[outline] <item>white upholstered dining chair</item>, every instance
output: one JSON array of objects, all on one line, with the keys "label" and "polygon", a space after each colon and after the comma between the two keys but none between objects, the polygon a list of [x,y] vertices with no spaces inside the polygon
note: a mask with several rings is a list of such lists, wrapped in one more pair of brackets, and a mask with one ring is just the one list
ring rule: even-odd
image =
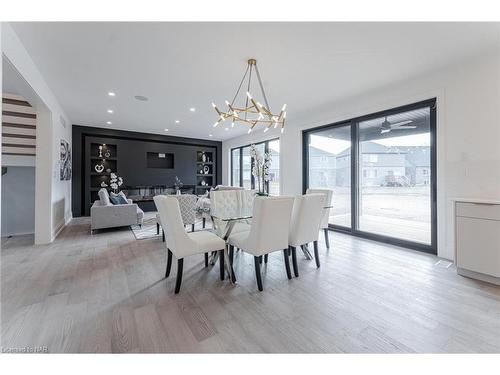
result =
[{"label": "white upholstered dining chair", "polygon": [[292,262],[295,276],[299,277],[296,250],[297,247],[306,245],[312,242],[314,245],[314,255],[317,267],[319,268],[320,264],[318,250],[318,239],[320,226],[322,218],[322,214],[325,204],[325,194],[308,194],[295,197],[292,214],[289,238],[289,245],[292,257]]},{"label": "white upholstered dining chair", "polygon": [[[178,200],[181,214],[182,221],[184,226],[191,225],[191,230],[193,233],[195,229],[196,215],[196,210],[197,196],[192,194],[181,194],[177,195],[169,195]],[[156,214],[157,230],[157,234],[159,234],[160,225],[163,228],[165,225],[162,224],[161,219],[159,214]],[[163,240],[165,243],[165,231],[163,231]]]},{"label": "white upholstered dining chair", "polygon": [[228,238],[229,245],[234,246],[254,256],[256,278],[259,291],[263,290],[260,268],[262,261],[262,256],[269,253],[277,251],[283,251],[286,271],[288,279],[291,279],[291,274],[288,251],[288,239],[290,226],[290,222],[294,198],[286,196],[281,196],[277,197],[256,197],[254,200],[251,226],[249,231],[244,231],[232,234]]},{"label": "white upholstered dining chair", "polygon": [[[329,238],[329,224],[330,208],[325,208],[322,214],[322,218],[320,228],[323,229],[325,238],[326,247],[330,249]],[[312,189],[307,189],[306,194],[324,194],[326,197],[325,202],[325,206],[330,206],[332,203],[333,194],[333,190],[327,189],[314,189],[310,188]]]},{"label": "white upholstered dining chair", "polygon": [[[255,195],[255,191],[245,190],[220,190],[218,191],[212,191],[210,194],[211,207],[210,207],[214,229],[220,237],[224,236],[226,228],[227,222],[218,218],[221,217],[227,217],[243,208],[245,204],[252,205]],[[250,230],[250,226],[244,222],[238,222],[233,226],[232,233]]]},{"label": "white upholstered dining chair", "polygon": [[220,251],[221,267],[223,271],[223,265],[225,242],[215,234],[208,231],[186,232],[183,223],[179,206],[179,202],[175,197],[171,196],[158,195],[153,198],[159,213],[160,217],[162,223],[169,223],[163,228],[166,233],[167,263],[165,277],[169,277],[172,260],[172,253],[176,258],[178,263],[177,268],[177,275],[175,289],[175,295],[179,292],[182,280],[183,264],[183,259],[188,256],[199,254],[205,254],[205,265],[207,265],[208,252],[213,251]]}]

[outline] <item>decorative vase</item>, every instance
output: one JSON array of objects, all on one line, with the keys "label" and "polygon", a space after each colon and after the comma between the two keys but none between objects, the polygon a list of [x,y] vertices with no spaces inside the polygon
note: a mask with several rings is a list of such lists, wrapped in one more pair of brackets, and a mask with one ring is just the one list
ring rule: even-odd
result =
[{"label": "decorative vase", "polygon": [[208,166],[204,166],[203,170],[204,174],[208,174],[209,172],[209,167]]},{"label": "decorative vase", "polygon": [[205,153],[202,153],[202,162],[206,162],[207,161],[207,157],[206,157]]},{"label": "decorative vase", "polygon": [[105,155],[106,158],[109,158],[111,155],[109,150],[106,150]]}]

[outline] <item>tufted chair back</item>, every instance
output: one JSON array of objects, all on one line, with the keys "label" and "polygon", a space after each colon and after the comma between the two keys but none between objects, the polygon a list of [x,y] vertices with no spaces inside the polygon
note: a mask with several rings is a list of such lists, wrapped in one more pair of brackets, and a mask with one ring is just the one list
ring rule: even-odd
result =
[{"label": "tufted chair back", "polygon": [[[332,204],[333,194],[333,190],[327,189],[307,189],[306,194],[323,194],[325,195],[325,199],[324,206],[331,206]],[[328,228],[328,225],[330,213],[330,209],[323,209],[323,214],[320,226],[320,228],[324,229]]]},{"label": "tufted chair back", "polygon": [[292,214],[290,235],[289,236],[289,245],[295,247],[319,240],[318,239],[320,226],[323,216],[323,209],[326,196],[325,194],[308,194],[295,197]]}]

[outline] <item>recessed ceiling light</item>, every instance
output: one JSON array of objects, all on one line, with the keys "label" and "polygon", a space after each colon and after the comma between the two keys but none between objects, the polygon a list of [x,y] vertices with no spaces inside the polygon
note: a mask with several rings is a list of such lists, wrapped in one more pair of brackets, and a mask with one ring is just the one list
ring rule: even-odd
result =
[{"label": "recessed ceiling light", "polygon": [[163,130],[166,132],[168,132],[170,130],[166,128],[166,129]]},{"label": "recessed ceiling light", "polygon": [[112,96],[113,97],[117,95],[115,93],[110,91],[109,93],[108,91],[108,96]]},{"label": "recessed ceiling light", "polygon": [[225,131],[228,131],[229,129],[230,128],[225,128]]},{"label": "recessed ceiling light", "polygon": [[140,95],[137,95],[133,97],[136,98],[134,99],[141,101],[148,101],[148,97]]},{"label": "recessed ceiling light", "polygon": [[113,114],[114,111],[112,109],[108,109],[107,111],[109,114]]},{"label": "recessed ceiling light", "polygon": [[105,122],[109,125],[111,125],[113,123],[110,121]]},{"label": "recessed ceiling light", "polygon": [[210,134],[209,133],[209,137],[212,137],[214,135]]},{"label": "recessed ceiling light", "polygon": [[193,107],[192,106],[189,110],[192,112],[195,112],[197,110]]},{"label": "recessed ceiling light", "polygon": [[175,120],[175,123],[178,123],[176,124],[180,123],[180,120]]}]

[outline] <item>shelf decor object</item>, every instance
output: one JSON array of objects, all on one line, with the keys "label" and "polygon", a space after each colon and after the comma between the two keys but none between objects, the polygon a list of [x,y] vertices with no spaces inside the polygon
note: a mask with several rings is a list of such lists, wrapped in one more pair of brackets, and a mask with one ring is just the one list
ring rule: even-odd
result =
[{"label": "shelf decor object", "polygon": [[104,165],[102,164],[96,164],[94,168],[97,173],[102,173],[104,169]]},{"label": "shelf decor object", "polygon": [[[286,112],[286,103],[282,108],[280,114],[272,114],[265,92],[257,65],[256,59],[249,59],[247,67],[239,86],[231,102],[226,100],[226,104],[228,108],[226,112],[219,110],[215,103],[211,103],[219,117],[213,127],[217,127],[220,123],[229,119],[233,128],[236,121],[242,122],[249,126],[248,134],[252,131],[258,123],[266,126],[264,132],[268,131],[272,127],[276,128],[280,127],[282,132],[284,131]],[[252,72],[255,71],[261,92],[265,105],[255,100],[250,93],[252,80]],[[246,97],[243,97],[244,103],[236,104],[241,89],[246,80],[247,88]]]}]

